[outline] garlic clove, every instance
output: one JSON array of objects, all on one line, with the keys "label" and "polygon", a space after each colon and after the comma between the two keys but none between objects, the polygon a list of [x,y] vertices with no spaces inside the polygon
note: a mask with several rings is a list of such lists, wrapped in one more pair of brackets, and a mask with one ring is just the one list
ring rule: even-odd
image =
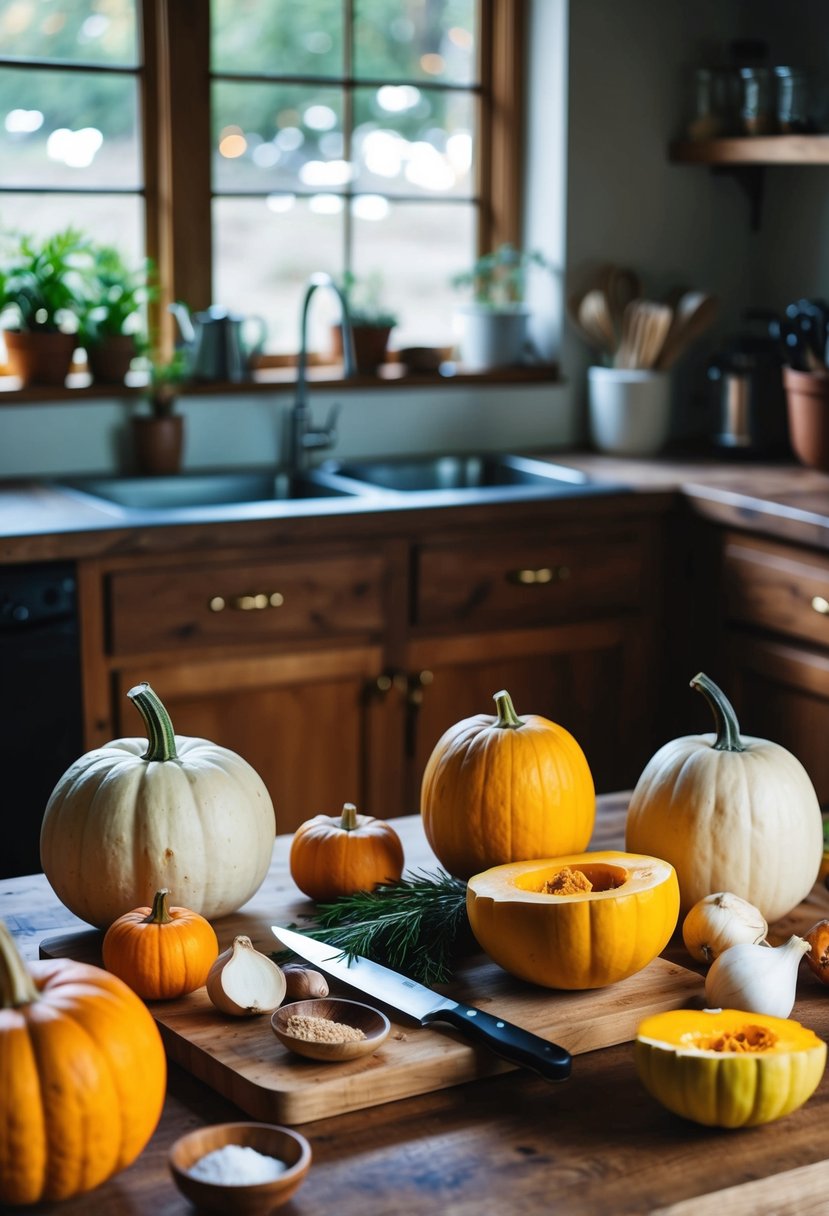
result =
[{"label": "garlic clove", "polygon": [[802,938],[793,936],[784,944],[775,948],[760,944],[742,943],[727,948],[711,965],[705,980],[705,996],[709,1007],[733,1009],[784,1018],[789,1016],[794,1005],[798,970],[801,959],[810,949],[810,944]]},{"label": "garlic clove", "polygon": [[211,1002],[221,1012],[235,1016],[245,1016],[265,1013],[278,1007],[285,996],[286,980],[280,967],[268,957],[255,949],[249,937],[239,934],[228,950],[219,955],[208,974],[206,989]]},{"label": "garlic clove", "polygon": [[768,925],[761,911],[736,894],[725,891],[711,894],[698,901],[688,912],[683,922],[682,933],[684,943],[691,956],[699,962],[712,963],[723,951],[731,946],[743,943],[758,944],[766,939]]},{"label": "garlic clove", "polygon": [[329,986],[324,976],[314,969],[305,967],[299,964],[287,964],[282,968],[286,983],[286,998],[290,1000],[317,999],[326,997],[329,993]]}]

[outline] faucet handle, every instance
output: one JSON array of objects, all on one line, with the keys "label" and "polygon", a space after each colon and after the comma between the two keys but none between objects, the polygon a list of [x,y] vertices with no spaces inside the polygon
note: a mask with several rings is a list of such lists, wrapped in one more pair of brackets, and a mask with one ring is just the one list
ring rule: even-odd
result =
[{"label": "faucet handle", "polygon": [[324,429],[327,433],[333,442],[336,436],[337,423],[341,410],[341,403],[335,403],[330,407]]}]

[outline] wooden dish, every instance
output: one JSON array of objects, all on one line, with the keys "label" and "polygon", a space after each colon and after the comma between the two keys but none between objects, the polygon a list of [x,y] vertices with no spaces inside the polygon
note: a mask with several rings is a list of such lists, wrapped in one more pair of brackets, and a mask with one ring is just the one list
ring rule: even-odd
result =
[{"label": "wooden dish", "polygon": [[[289,1200],[305,1179],[311,1164],[312,1155],[310,1146],[305,1137],[289,1128],[264,1123],[243,1122],[219,1124],[199,1129],[179,1138],[170,1149],[169,1166],[178,1189],[201,1210],[218,1212],[228,1216],[264,1216]],[[192,1176],[189,1171],[204,1155],[232,1144],[250,1147],[263,1154],[275,1157],[286,1163],[287,1169],[276,1180],[255,1184],[223,1184],[204,1181]]]},{"label": "wooden dish", "polygon": [[[389,1020],[383,1013],[367,1005],[353,1001],[330,997],[299,1001],[284,1005],[275,1011],[270,1019],[273,1032],[283,1045],[300,1055],[316,1060],[333,1061],[351,1060],[374,1053],[387,1038],[390,1030]],[[309,1016],[347,1025],[363,1031],[365,1038],[356,1041],[338,1042],[319,1041],[300,1038],[288,1032],[287,1025],[292,1015]]]}]

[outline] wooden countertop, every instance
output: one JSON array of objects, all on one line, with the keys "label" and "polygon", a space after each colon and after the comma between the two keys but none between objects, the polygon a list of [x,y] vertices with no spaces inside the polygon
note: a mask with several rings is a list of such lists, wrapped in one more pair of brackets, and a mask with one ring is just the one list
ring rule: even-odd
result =
[{"label": "wooden countertop", "polygon": [[[302,1126],[315,1155],[308,1179],[284,1211],[287,1216],[420,1216],[425,1211],[448,1216],[529,1215],[549,1211],[559,1216],[765,1216],[805,1216],[825,1212],[829,1164],[825,1159],[825,1130],[829,1116],[829,1075],[804,1107],[777,1123],[744,1131],[707,1130],[668,1114],[647,1095],[636,1077],[630,1043],[576,1057],[571,1080],[555,1087],[520,1071]],[[175,1188],[166,1166],[169,1147],[181,1133],[201,1125],[246,1117],[238,1109],[177,1068],[172,1068],[162,1121],[138,1162],[90,1194],[58,1205],[41,1205],[28,1211],[73,1216],[130,1216],[151,1212],[159,1216],[190,1216],[193,1210]],[[0,881],[0,910],[26,955],[36,957],[39,940],[78,928],[80,923],[60,905],[43,875]],[[804,968],[793,1015],[825,1038],[829,1033],[829,993]],[[619,847],[623,838],[627,795],[601,796],[592,848]],[[829,892],[819,884],[806,902],[774,930],[781,937],[829,915]],[[396,820],[410,869],[435,863],[422,853],[417,817]],[[267,883],[285,885],[290,837],[279,837]],[[667,951],[677,962],[690,963],[680,944]]]},{"label": "wooden countertop", "polygon": [[[428,529],[444,522],[447,507],[424,506],[413,496],[394,505],[363,499],[333,499],[277,504],[245,504],[225,509],[213,508],[184,520],[159,514],[157,521],[130,522],[50,484],[31,481],[0,481],[0,563],[100,556],[105,554],[184,551],[227,545],[266,545],[289,539],[298,541],[358,533],[363,538],[387,536],[403,527]],[[599,519],[618,511],[620,495],[631,511],[658,512],[680,499],[699,515],[723,525],[759,532],[791,542],[829,549],[829,476],[796,464],[735,462],[720,459],[668,456],[645,460],[622,459],[588,453],[543,453],[546,459],[586,471],[600,484],[619,484],[619,494],[451,507],[457,522],[503,520],[545,510],[564,518],[594,516]]]}]

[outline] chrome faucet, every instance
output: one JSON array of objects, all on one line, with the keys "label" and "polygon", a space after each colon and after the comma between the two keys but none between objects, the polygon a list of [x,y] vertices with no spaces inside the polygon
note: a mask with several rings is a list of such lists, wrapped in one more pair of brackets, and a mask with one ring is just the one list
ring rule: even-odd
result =
[{"label": "chrome faucet", "polygon": [[344,374],[346,378],[354,374],[356,365],[348,306],[344,293],[329,274],[319,271],[309,278],[302,304],[300,323],[300,343],[297,364],[297,377],[295,397],[289,420],[289,445],[291,469],[295,473],[310,467],[310,452],[330,449],[336,441],[336,423],[340,408],[339,404],[332,406],[324,427],[314,427],[307,401],[307,321],[310,300],[318,287],[330,287],[340,300]]}]

